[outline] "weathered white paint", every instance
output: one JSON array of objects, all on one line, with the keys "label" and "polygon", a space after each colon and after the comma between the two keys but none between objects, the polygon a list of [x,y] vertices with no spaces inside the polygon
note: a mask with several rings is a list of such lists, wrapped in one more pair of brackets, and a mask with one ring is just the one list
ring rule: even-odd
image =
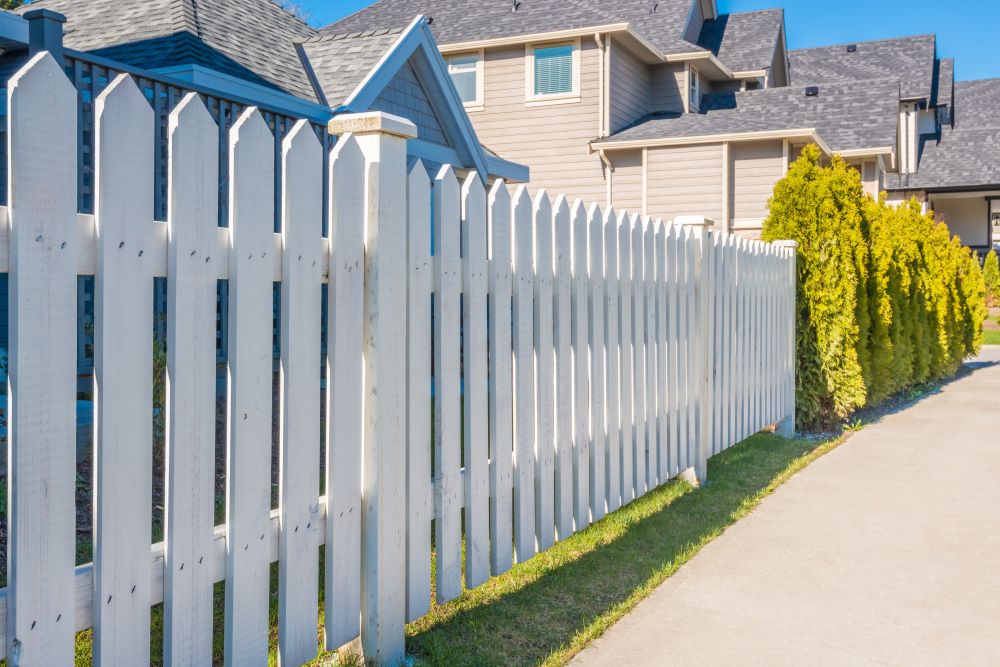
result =
[{"label": "weathered white paint", "polygon": [[94,314],[96,420],[94,495],[95,538],[94,547],[94,665],[146,664],[149,660],[149,583],[145,560],[151,540],[152,448],[152,424],[150,405],[153,390],[151,313],[153,309],[153,277],[145,253],[151,226],[133,224],[150,213],[153,206],[153,186],[144,169],[153,162],[153,111],[130,77],[122,74],[96,99],[95,210],[97,241]]},{"label": "weathered white paint", "polygon": [[565,196],[560,195],[554,202],[554,253],[555,273],[554,306],[555,390],[555,413],[556,427],[554,509],[557,540],[564,539],[573,534],[573,368],[572,345],[572,235],[570,206]]},{"label": "weathered white paint", "polygon": [[[328,510],[326,518],[325,601],[325,644],[327,650],[335,650],[357,637],[360,632],[362,408],[362,386],[360,381],[363,371],[362,342],[364,274],[364,217],[365,159],[355,136],[341,136],[330,157],[330,284],[328,290],[327,392],[326,491]],[[338,378],[351,378],[350,382],[339,382]]]},{"label": "weathered white paint", "polygon": [[534,231],[534,292],[533,335],[534,339],[536,403],[535,408],[535,523],[537,551],[545,551],[555,542],[554,506],[555,404],[554,384],[555,366],[553,339],[554,329],[554,234],[552,208],[548,195],[543,188],[534,197],[532,212]]},{"label": "weathered white paint", "polygon": [[319,530],[320,396],[317,371],[320,367],[321,306],[320,255],[322,251],[322,168],[323,150],[308,121],[298,121],[282,142],[282,197],[283,277],[281,285],[281,344],[279,478],[280,508],[278,655],[280,665],[298,666],[316,656],[316,628],[318,621],[318,553],[315,547]]},{"label": "weathered white paint", "polygon": [[216,366],[216,319],[217,279],[210,259],[218,247],[218,151],[216,147],[218,128],[198,95],[190,92],[175,109],[169,119],[169,245],[167,249],[167,332],[165,553],[163,566],[164,632],[164,664],[206,664],[212,660],[214,575],[210,565],[214,542]]},{"label": "weathered white paint", "polygon": [[419,159],[411,168],[408,176],[407,241],[408,289],[407,312],[407,418],[406,453],[407,471],[406,584],[407,620],[412,622],[428,612],[431,604],[431,524],[434,514],[432,479],[431,355],[427,352],[431,346],[431,297],[433,290],[433,259],[431,255],[431,184],[425,167]]},{"label": "weathered white paint", "polygon": [[589,232],[589,286],[590,290],[589,305],[590,375],[591,380],[590,397],[590,487],[591,521],[597,521],[607,513],[607,505],[605,476],[606,446],[605,411],[605,344],[604,305],[604,259],[603,246],[605,221],[597,204],[590,206],[587,217]]},{"label": "weathered white paint", "polygon": [[608,512],[613,512],[622,506],[622,481],[621,477],[622,451],[620,405],[621,387],[619,331],[620,327],[618,246],[619,216],[612,207],[605,212],[604,223],[605,309],[606,378],[605,396],[606,400],[606,424],[607,438],[605,468],[605,480]]}]

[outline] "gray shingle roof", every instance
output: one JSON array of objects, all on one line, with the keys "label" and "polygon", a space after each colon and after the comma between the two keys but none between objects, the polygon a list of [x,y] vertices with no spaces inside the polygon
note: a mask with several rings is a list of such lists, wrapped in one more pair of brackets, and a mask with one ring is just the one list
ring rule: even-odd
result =
[{"label": "gray shingle roof", "polygon": [[887,181],[887,189],[940,189],[1000,186],[1000,84],[1000,78],[955,83],[954,127],[945,124],[938,135],[923,137],[918,172],[905,177],[890,175]]},{"label": "gray shingle roof", "polygon": [[847,50],[847,44],[796,50],[789,52],[790,72],[792,83],[799,86],[824,82],[892,78],[902,80],[901,93],[902,99],[930,98],[936,51],[936,39],[934,35],[924,35],[911,37],[856,43],[857,50],[853,53]]},{"label": "gray shingle roof", "polygon": [[612,136],[609,141],[629,141],[813,128],[833,151],[842,151],[895,146],[898,111],[898,82],[891,80],[858,82],[839,82],[822,85],[818,97],[806,97],[800,86],[704,96],[702,102],[703,114],[670,114],[647,117],[634,126]]},{"label": "gray shingle roof", "polygon": [[781,8],[761,11],[727,14],[704,23],[699,40],[699,45],[715,53],[720,61],[736,72],[743,71],[762,70],[771,66],[784,21],[784,14]]},{"label": "gray shingle roof", "polygon": [[655,13],[650,11],[652,0],[520,0],[517,12],[511,11],[511,0],[493,0],[474,2],[467,0],[380,0],[375,3],[325,28],[321,32],[333,34],[401,27],[420,14],[433,18],[432,30],[439,44],[448,44],[533,34],[626,22],[640,35],[666,53],[702,52],[703,48],[682,39],[693,0],[657,0]]},{"label": "gray shingle roof", "polygon": [[303,47],[326,99],[326,103],[333,108],[340,106],[357,87],[372,68],[400,37],[402,29],[393,29],[336,35],[321,35],[303,43]]},{"label": "gray shingle roof", "polygon": [[315,30],[270,0],[217,0],[210,2],[191,0],[36,0],[20,11],[45,7],[67,16],[65,43],[67,47],[96,54],[147,69],[183,64],[200,64],[248,80],[275,88],[309,100],[316,100],[315,93],[295,48],[295,43],[315,35]]}]

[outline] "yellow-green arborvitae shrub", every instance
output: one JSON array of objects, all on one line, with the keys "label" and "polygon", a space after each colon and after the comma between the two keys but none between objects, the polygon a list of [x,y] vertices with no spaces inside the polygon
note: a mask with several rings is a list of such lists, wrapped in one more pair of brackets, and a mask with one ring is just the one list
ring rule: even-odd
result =
[{"label": "yellow-green arborvitae shrub", "polygon": [[763,233],[764,240],[794,239],[798,242],[797,356],[797,414],[801,428],[826,426],[866,405],[875,404],[908,387],[954,374],[964,359],[979,352],[985,308],[986,283],[975,257],[914,201],[897,208],[863,194],[859,173],[836,156],[827,167],[821,164],[819,148],[810,145],[775,187]]},{"label": "yellow-green arborvitae shrub", "polygon": [[987,255],[984,263],[982,272],[984,279],[987,298],[987,304],[991,307],[1000,306],[1000,261],[995,250],[991,250]]},{"label": "yellow-green arborvitae shrub", "polygon": [[863,191],[859,174],[837,157],[829,167],[819,166],[820,152],[816,146],[808,146],[783,179],[776,184],[762,236],[767,241],[787,239],[798,241],[797,412],[800,424],[807,427],[816,426],[844,417],[864,405],[866,392],[861,360],[868,352],[859,355],[859,294],[867,288],[858,260],[867,256],[866,244],[862,231],[862,211]]}]

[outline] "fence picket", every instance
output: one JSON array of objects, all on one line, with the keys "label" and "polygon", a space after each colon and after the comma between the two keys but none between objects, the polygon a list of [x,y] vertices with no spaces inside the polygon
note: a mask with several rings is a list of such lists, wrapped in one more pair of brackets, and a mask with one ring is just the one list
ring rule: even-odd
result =
[{"label": "fence picket", "polygon": [[682,384],[679,372],[680,363],[678,346],[680,335],[680,318],[678,300],[679,291],[678,287],[679,277],[678,226],[670,222],[666,230],[667,332],[667,389],[669,420],[670,476],[678,475],[682,470],[680,463],[682,430],[680,417]]},{"label": "fence picket", "polygon": [[511,321],[507,314],[511,312],[512,294],[512,255],[511,204],[509,192],[505,183],[499,179],[491,189],[489,196],[490,269],[489,286],[491,316],[489,341],[490,423],[490,480],[491,494],[490,517],[491,570],[494,576],[504,573],[512,566],[513,460],[513,385]]},{"label": "fence picket", "polygon": [[210,258],[217,248],[218,192],[218,152],[213,141],[219,130],[198,95],[191,92],[172,112],[169,125],[170,159],[167,284],[166,492],[164,579],[164,664],[208,664],[212,659],[213,611],[213,576],[208,558],[214,547],[216,356],[216,319],[217,279]]},{"label": "fence picket", "polygon": [[445,603],[462,593],[461,534],[462,530],[461,423],[460,419],[461,397],[461,300],[460,215],[459,185],[451,166],[443,166],[436,177],[433,194],[434,225],[433,248],[435,256],[434,330],[435,390],[435,453],[434,466],[436,478],[435,503],[436,591],[438,603]]},{"label": "fence picket", "polygon": [[590,524],[589,476],[590,402],[589,321],[589,285],[588,216],[585,203],[576,199],[571,212],[573,236],[573,282],[572,323],[574,358],[574,447],[575,529],[580,532]]},{"label": "fence picket", "polygon": [[10,338],[8,387],[10,392],[9,515],[7,641],[12,663],[28,667],[73,663],[75,516],[76,227],[76,92],[50,54],[37,54],[8,83],[9,143],[9,296]]},{"label": "fence picket", "polygon": [[633,380],[632,308],[632,241],[630,219],[627,213],[622,213],[617,220],[617,226],[619,257],[619,298],[620,316],[618,334],[620,346],[620,421],[621,425],[620,444],[621,461],[620,466],[622,503],[627,504],[636,498],[635,477],[634,435]]},{"label": "fence picket", "polygon": [[269,527],[271,499],[272,348],[273,287],[268,254],[273,251],[274,203],[273,137],[258,109],[248,108],[230,130],[230,205],[229,370],[227,426],[227,546],[224,651],[226,665],[258,664],[267,660],[268,644],[269,553],[265,540]]},{"label": "fence picket", "polygon": [[489,458],[487,310],[488,269],[487,257],[486,193],[478,173],[470,172],[463,185],[462,193],[463,331],[464,363],[464,472],[465,584],[468,589],[477,587],[489,579]]},{"label": "fence picket", "polygon": [[666,245],[667,230],[661,219],[656,221],[655,245],[654,252],[657,264],[655,288],[656,302],[656,348],[657,352],[656,375],[656,383],[659,390],[656,407],[657,413],[657,441],[658,463],[657,476],[661,484],[667,482],[672,476],[670,469],[669,404],[667,376],[668,357],[667,326],[667,256]]},{"label": "fence picket", "polygon": [[323,150],[308,121],[298,121],[282,142],[282,220],[281,347],[280,512],[278,654],[281,665],[298,665],[313,659],[316,654],[316,629],[318,618],[318,539],[321,523],[319,507],[320,423],[320,396],[316,373],[321,364],[321,323],[322,177]]},{"label": "fence picket", "polygon": [[362,386],[358,380],[363,374],[364,223],[365,159],[355,136],[341,136],[330,156],[330,270],[328,294],[328,330],[326,382],[327,392],[326,490],[327,504],[325,556],[325,644],[327,650],[336,650],[360,634],[361,507]]},{"label": "fence picket", "polygon": [[535,270],[533,328],[535,359],[536,410],[535,415],[536,432],[535,451],[535,513],[536,549],[543,552],[554,543],[554,443],[555,439],[554,398],[553,295],[553,222],[551,202],[543,188],[534,199],[532,213],[534,232],[534,266]]},{"label": "fence picket", "polygon": [[647,429],[646,424],[646,394],[648,387],[646,380],[646,350],[644,342],[644,330],[646,321],[645,308],[645,270],[646,256],[643,232],[643,219],[639,216],[634,214],[631,225],[632,233],[633,291],[631,296],[633,318],[631,328],[633,355],[633,415],[633,434],[634,486],[636,496],[644,495],[648,489],[648,478],[646,450]]},{"label": "fence picket", "polygon": [[150,403],[152,392],[152,329],[149,316],[153,309],[153,276],[147,252],[151,239],[151,227],[134,223],[150,216],[153,206],[153,182],[144,168],[153,161],[153,111],[129,76],[120,75],[96,100],[95,216],[97,240],[94,313],[95,331],[95,387],[99,408],[96,413],[94,501],[95,531],[94,556],[94,660],[97,665],[144,664],[149,661],[149,634],[150,582],[147,562],[151,537],[151,513],[152,425]]},{"label": "fence picket", "polygon": [[605,477],[608,512],[615,511],[622,506],[621,475],[621,463],[622,449],[620,415],[620,351],[619,336],[620,328],[619,283],[618,216],[612,207],[605,214],[604,226],[605,306],[606,374],[606,410],[607,452],[605,464]]},{"label": "fence picket", "polygon": [[554,246],[555,264],[554,313],[554,338],[556,373],[555,377],[556,405],[555,412],[556,428],[554,508],[557,540],[562,540],[573,534],[573,370],[572,347],[572,233],[569,204],[565,196],[560,195],[554,202]]},{"label": "fence picket", "polygon": [[644,263],[643,293],[645,321],[642,329],[645,352],[645,376],[646,384],[645,401],[646,417],[645,421],[646,461],[646,489],[651,490],[659,485],[658,473],[657,426],[657,412],[658,390],[656,384],[656,347],[655,343],[656,307],[654,284],[657,269],[654,250],[655,244],[655,224],[648,216],[643,219],[643,241]]},{"label": "fence picket", "polygon": [[520,563],[530,559],[535,553],[534,470],[535,422],[533,328],[533,295],[534,291],[532,201],[524,185],[517,187],[512,203],[512,222],[514,238],[514,252],[513,335],[515,392],[514,411],[515,428],[514,465],[514,546],[516,561]]},{"label": "fence picket", "polygon": [[419,159],[410,168],[407,186],[407,243],[408,291],[407,310],[407,415],[406,460],[407,464],[406,591],[407,621],[414,621],[429,611],[431,596],[431,522],[433,518],[433,500],[431,454],[432,415],[431,386],[431,297],[433,289],[433,267],[431,254],[431,185],[425,166]]},{"label": "fence picket", "polygon": [[607,506],[605,477],[606,437],[604,418],[605,369],[604,284],[603,224],[604,220],[599,207],[595,204],[588,209],[589,247],[590,264],[589,269],[589,329],[591,380],[590,431],[590,483],[591,521],[597,521],[605,515]]}]

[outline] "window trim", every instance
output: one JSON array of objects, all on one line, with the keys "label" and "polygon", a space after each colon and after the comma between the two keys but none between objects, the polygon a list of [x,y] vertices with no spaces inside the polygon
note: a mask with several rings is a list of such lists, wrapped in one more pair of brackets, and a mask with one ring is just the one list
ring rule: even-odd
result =
[{"label": "window trim", "polygon": [[472,112],[483,111],[485,108],[485,87],[484,74],[485,66],[484,49],[454,53],[450,53],[445,56],[445,60],[449,76],[453,75],[451,61],[455,58],[460,58],[475,57],[476,93],[476,99],[469,101],[463,101],[463,106],[467,112]]},{"label": "window trim", "polygon": [[[699,71],[689,63],[687,73],[688,79],[687,83],[688,113],[696,113],[700,112],[701,89]],[[695,94],[692,99],[692,92]]]},{"label": "window trim", "polygon": [[[581,39],[577,37],[569,40],[550,41],[525,44],[525,99],[527,107],[561,104],[576,103],[581,101]],[[534,53],[536,49],[547,48],[558,46],[572,46],[572,52],[572,89],[564,93],[535,94],[535,62]]]}]

